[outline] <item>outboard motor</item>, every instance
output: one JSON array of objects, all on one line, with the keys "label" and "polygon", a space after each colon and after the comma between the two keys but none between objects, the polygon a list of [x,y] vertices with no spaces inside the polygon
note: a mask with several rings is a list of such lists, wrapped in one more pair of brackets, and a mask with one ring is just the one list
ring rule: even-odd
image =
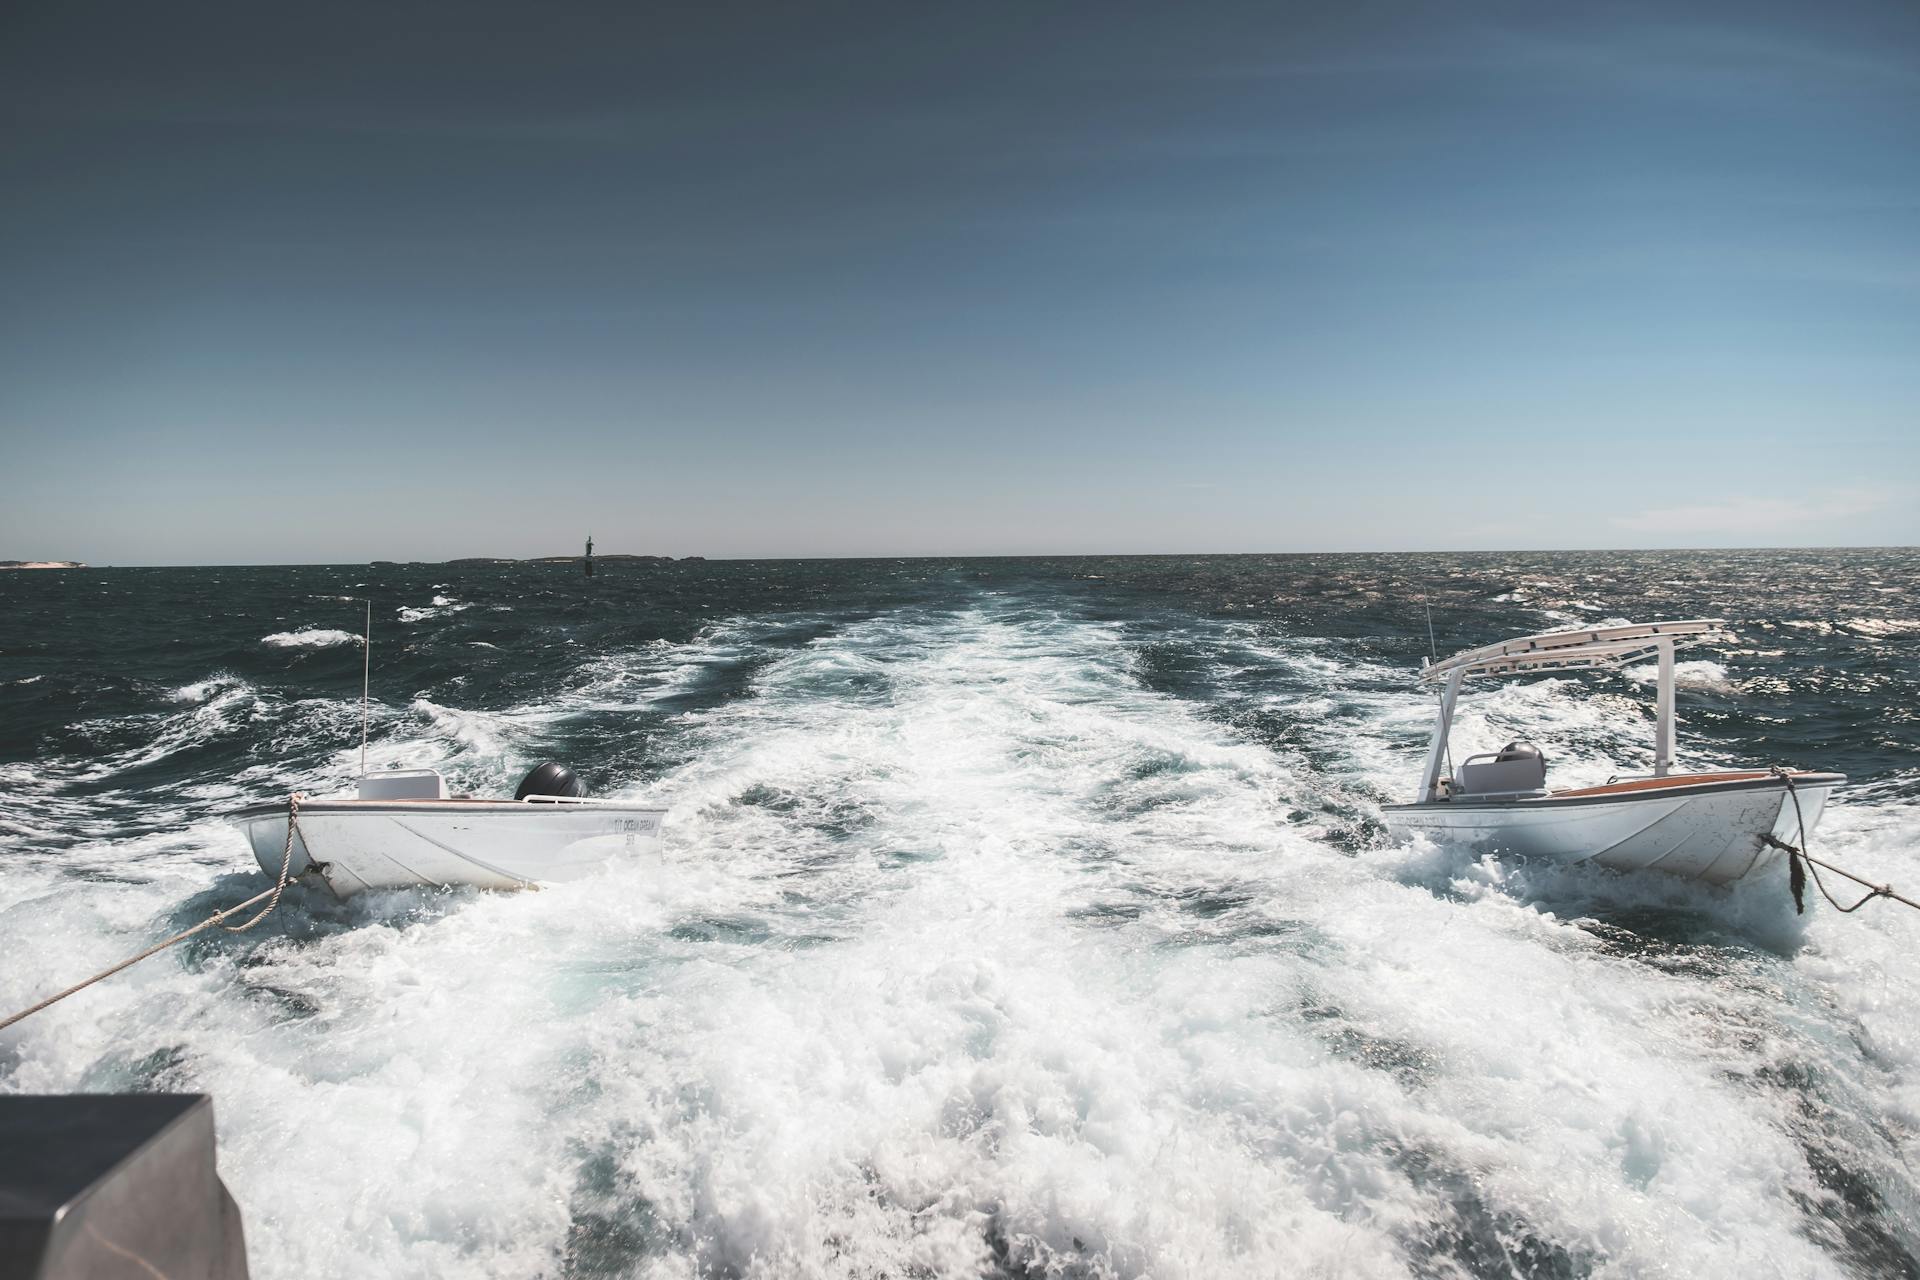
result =
[{"label": "outboard motor", "polygon": [[530,796],[569,798],[577,799],[586,797],[587,787],[571,770],[557,763],[547,762],[534,767],[522,780],[515,794],[515,801],[524,801]]},{"label": "outboard motor", "polygon": [[1543,752],[1533,743],[1522,740],[1516,740],[1508,743],[1496,755],[1495,760],[1502,763],[1525,760],[1536,760],[1540,762],[1540,768],[1544,775],[1545,759]]},{"label": "outboard motor", "polygon": [[1546,766],[1547,762],[1543,752],[1535,744],[1522,740],[1508,742],[1495,756],[1496,764],[1511,766],[1512,773],[1525,776],[1527,786],[1536,789],[1545,788]]}]

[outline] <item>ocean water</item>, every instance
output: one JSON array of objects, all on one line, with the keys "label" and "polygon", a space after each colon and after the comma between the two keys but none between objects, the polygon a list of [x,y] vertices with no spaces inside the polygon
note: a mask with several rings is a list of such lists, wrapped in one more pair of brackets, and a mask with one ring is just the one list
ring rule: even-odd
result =
[{"label": "ocean water", "polygon": [[[1797,918],[1779,879],[1728,890],[1387,845],[1379,808],[1413,788],[1434,699],[1411,686],[1432,620],[1442,652],[1577,621],[1725,616],[1738,639],[1684,654],[1679,752],[1686,767],[1778,763],[1850,774],[1813,841],[1824,857],[1902,885],[1920,882],[1920,552],[1884,551],[716,563],[484,568],[429,566],[94,570],[0,575],[0,1005],[8,1012],[265,885],[227,814],[252,800],[347,789],[358,764],[361,596],[373,600],[372,763],[438,766],[462,789],[506,792],[538,760],[569,762],[595,791],[671,806],[663,855],[539,893],[392,892],[341,903],[299,887],[256,932],[198,938],[0,1034],[0,1090],[207,1090],[216,1098],[223,1174],[244,1209],[255,1276],[1920,1276],[1920,914],[1882,902],[1845,917],[1818,903]],[[1651,671],[1473,689],[1462,706],[1457,751],[1532,737],[1562,784],[1648,767]]]}]

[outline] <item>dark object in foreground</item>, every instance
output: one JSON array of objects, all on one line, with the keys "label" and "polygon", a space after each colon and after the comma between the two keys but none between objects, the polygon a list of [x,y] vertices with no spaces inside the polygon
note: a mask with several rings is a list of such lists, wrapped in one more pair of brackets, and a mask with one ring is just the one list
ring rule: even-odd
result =
[{"label": "dark object in foreground", "polygon": [[213,1106],[207,1095],[134,1094],[119,1095],[0,1096],[0,1280],[113,1280],[161,1275],[211,1280],[246,1280],[248,1270],[241,1214],[216,1172]]}]

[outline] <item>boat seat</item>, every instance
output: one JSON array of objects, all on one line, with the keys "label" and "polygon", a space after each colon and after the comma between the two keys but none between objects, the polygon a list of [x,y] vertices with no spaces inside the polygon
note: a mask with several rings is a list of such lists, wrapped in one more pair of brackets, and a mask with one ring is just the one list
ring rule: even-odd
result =
[{"label": "boat seat", "polygon": [[393,800],[446,799],[447,795],[444,779],[437,771],[430,769],[395,770],[366,774],[359,779],[358,796],[359,800]]},{"label": "boat seat", "polygon": [[1544,790],[1546,761],[1539,749],[1527,742],[1512,742],[1497,753],[1484,753],[1471,757],[1460,765],[1454,778],[1453,791],[1454,795],[1481,795],[1529,793]]}]

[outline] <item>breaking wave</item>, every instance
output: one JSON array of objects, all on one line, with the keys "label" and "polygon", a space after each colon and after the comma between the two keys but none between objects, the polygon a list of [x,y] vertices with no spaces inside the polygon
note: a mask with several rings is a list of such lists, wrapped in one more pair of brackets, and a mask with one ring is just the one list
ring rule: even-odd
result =
[{"label": "breaking wave", "polygon": [[361,637],[357,634],[335,629],[309,628],[296,631],[276,633],[262,637],[261,643],[277,647],[321,648],[360,643]]},{"label": "breaking wave", "polygon": [[432,597],[429,606],[400,607],[395,611],[400,622],[409,624],[450,615],[471,608],[471,604],[456,601],[444,595],[437,594]]},{"label": "breaking wave", "polygon": [[[1678,881],[1500,862],[1437,846],[1385,847],[1379,813],[1417,774],[1434,700],[1408,680],[1427,644],[1423,620],[1315,600],[1388,598],[1392,563],[1339,560],[1295,596],[1243,566],[1110,561],[1062,575],[1009,566],[716,569],[700,610],[604,599],[505,578],[456,588],[480,605],[376,656],[369,763],[432,764],[464,790],[503,790],[533,760],[560,758],[592,772],[597,790],[669,805],[665,855],[535,894],[391,893],[337,903],[301,888],[263,928],[148,962],[0,1037],[0,1089],[208,1089],[218,1099],[224,1177],[243,1205],[258,1276],[937,1275],[1895,1275],[1919,1265],[1912,1157],[1920,1084],[1914,921],[1887,913],[1793,915],[1778,884],[1720,891]],[[358,657],[296,680],[242,635],[217,656],[57,721],[39,763],[1,762],[0,844],[0,1004],[12,1007],[256,889],[250,854],[219,816],[244,798],[350,781],[359,764]],[[1821,754],[1825,724],[1857,705],[1898,706],[1914,675],[1882,644],[1835,630],[1815,665],[1804,644],[1688,660],[1680,748],[1689,765]],[[1547,748],[1556,782],[1585,783],[1648,760],[1653,726],[1644,672],[1473,690],[1461,702],[1457,752],[1527,736]],[[1818,833],[1832,859],[1912,879],[1920,789],[1907,739],[1892,737]],[[1460,591],[1607,603],[1627,589],[1543,563],[1491,568]],[[1538,623],[1525,601],[1446,605],[1436,620],[1463,647]],[[645,585],[649,603],[696,589],[664,576]],[[1639,571],[1670,593],[1675,570],[1661,561]]]},{"label": "breaking wave", "polygon": [[[1709,689],[1725,692],[1733,692],[1734,686],[1730,681],[1728,669],[1724,664],[1710,660],[1684,660],[1673,663],[1674,682],[1677,688]],[[1626,677],[1642,684],[1653,685],[1658,679],[1658,667],[1654,662],[1625,668],[1621,671]]]}]

